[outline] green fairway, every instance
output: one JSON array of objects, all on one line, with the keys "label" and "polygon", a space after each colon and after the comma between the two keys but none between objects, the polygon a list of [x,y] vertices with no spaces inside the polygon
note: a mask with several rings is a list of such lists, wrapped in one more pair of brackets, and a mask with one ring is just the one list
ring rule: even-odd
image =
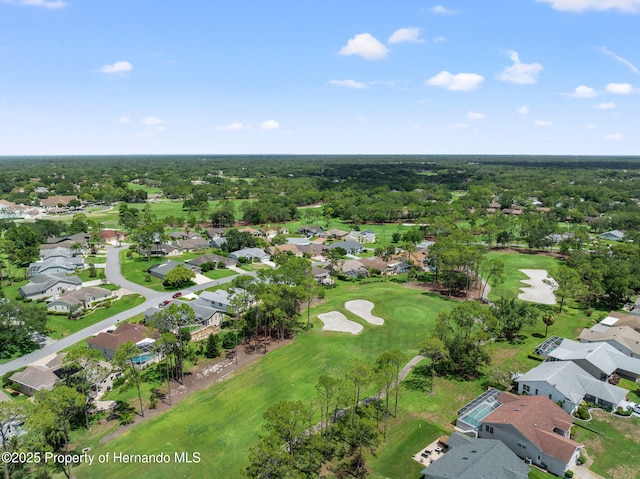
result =
[{"label": "green fairway", "polygon": [[[78,468],[77,475],[84,477],[227,477],[240,477],[242,468],[247,464],[248,448],[255,443],[261,431],[262,415],[268,406],[279,400],[311,400],[315,398],[314,386],[321,374],[343,375],[348,367],[348,361],[355,357],[372,361],[385,350],[400,348],[410,357],[416,354],[416,344],[431,333],[436,315],[453,304],[394,283],[377,283],[362,286],[354,285],[342,285],[330,292],[326,301],[312,309],[314,318],[318,313],[339,310],[349,318],[364,324],[364,331],[356,336],[344,333],[330,333],[321,331],[321,324],[317,319],[313,320],[313,328],[309,334],[301,334],[293,344],[271,352],[234,377],[207,390],[194,394],[180,403],[170,412],[150,420],[132,429],[119,438],[95,450],[96,454],[118,451],[142,454],[185,452],[200,451],[202,458],[201,464],[142,464],[96,465]],[[353,299],[369,299],[377,305],[372,313],[386,319],[383,326],[372,326],[344,310],[344,302]],[[412,410],[421,409],[422,393],[407,393],[407,407]],[[417,437],[402,447],[409,451],[419,441]],[[465,385],[469,395],[475,394],[476,388]],[[403,469],[411,465],[405,462]]]},{"label": "green fairway", "polygon": [[500,259],[504,264],[505,281],[499,285],[493,285],[489,279],[492,289],[489,295],[490,300],[495,300],[502,296],[509,298],[517,297],[520,292],[519,288],[525,286],[521,281],[529,278],[518,270],[523,269],[536,269],[547,270],[550,274],[561,264],[556,258],[549,256],[521,253],[511,253],[495,251],[487,254],[487,259]]}]

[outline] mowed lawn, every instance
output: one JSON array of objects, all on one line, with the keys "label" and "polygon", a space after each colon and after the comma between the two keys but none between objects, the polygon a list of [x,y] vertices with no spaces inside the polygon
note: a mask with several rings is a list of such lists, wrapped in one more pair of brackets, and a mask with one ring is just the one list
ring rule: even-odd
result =
[{"label": "mowed lawn", "polygon": [[551,275],[561,264],[557,258],[550,256],[494,251],[487,254],[487,259],[500,259],[504,264],[504,282],[499,285],[492,284],[492,279],[488,278],[492,289],[488,297],[494,301],[498,299],[502,296],[509,298],[517,297],[520,292],[520,288],[528,286],[520,281],[530,278],[518,270],[523,269],[531,269],[546,270]]},{"label": "mowed lawn", "polygon": [[[262,416],[270,405],[281,400],[313,400],[316,396],[314,387],[321,374],[342,376],[348,368],[350,359],[359,358],[372,361],[386,350],[401,349],[410,357],[417,353],[416,345],[431,333],[437,313],[453,306],[452,302],[426,295],[393,282],[364,285],[341,284],[329,293],[326,301],[312,308],[313,328],[310,333],[302,333],[293,344],[274,350],[230,379],[189,397],[174,407],[172,411],[143,423],[102,447],[92,450],[94,454],[121,452],[132,454],[151,454],[199,451],[202,458],[201,464],[118,464],[83,466],[76,471],[76,476],[89,478],[128,477],[170,478],[177,477],[239,477],[248,460],[248,449],[257,442],[263,421]],[[362,322],[365,330],[359,335],[323,331],[316,314],[339,309],[351,320]],[[344,309],[344,301],[367,298],[376,305],[372,313],[387,320],[383,326],[369,325]],[[411,396],[423,397],[424,393],[407,392],[407,410],[417,414],[421,401]],[[429,426],[433,430],[440,430],[438,426]],[[411,426],[401,426],[404,431]]]}]

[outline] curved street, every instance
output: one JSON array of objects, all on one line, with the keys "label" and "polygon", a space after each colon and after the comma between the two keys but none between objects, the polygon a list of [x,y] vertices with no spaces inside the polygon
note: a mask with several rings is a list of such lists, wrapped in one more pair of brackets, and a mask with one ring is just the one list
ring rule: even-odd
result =
[{"label": "curved street", "polygon": [[[163,301],[172,298],[172,293],[159,292],[129,281],[122,276],[120,269],[120,253],[127,245],[123,243],[122,247],[108,246],[105,274],[109,282],[145,297],[146,301],[142,304],[87,327],[62,339],[54,341],[44,347],[21,357],[0,365],[0,375],[29,365],[42,360],[78,342],[95,335],[111,326],[141,313]],[[234,275],[187,288],[182,291],[187,293],[200,291],[214,286],[232,281],[238,275]],[[247,274],[254,274],[241,270],[235,270]]]}]

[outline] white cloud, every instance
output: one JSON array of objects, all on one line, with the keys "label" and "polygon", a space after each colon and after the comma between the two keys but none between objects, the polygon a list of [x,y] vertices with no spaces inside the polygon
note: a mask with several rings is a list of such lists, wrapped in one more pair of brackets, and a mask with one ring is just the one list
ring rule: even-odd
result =
[{"label": "white cloud", "polygon": [[233,122],[218,128],[219,130],[228,131],[240,131],[249,129],[243,124],[244,123],[239,122]]},{"label": "white cloud", "polygon": [[605,102],[594,105],[595,110],[596,109],[605,110],[612,110],[617,108],[616,104],[612,102]]},{"label": "white cloud", "polygon": [[154,116],[150,116],[141,120],[141,121],[144,125],[151,126],[160,125],[164,123],[164,122],[165,121],[160,118]]},{"label": "white cloud", "polygon": [[132,121],[129,117],[125,116],[123,116],[118,119],[118,123],[125,124],[130,124]]},{"label": "white cloud", "polygon": [[275,130],[279,128],[280,126],[278,122],[274,120],[268,120],[260,124],[260,129],[266,131]]},{"label": "white cloud", "polygon": [[[640,71],[634,64],[627,60],[621,57],[615,53],[609,50],[605,47],[602,47],[600,50],[605,54],[613,58],[620,63],[624,64],[626,66],[632,71],[637,74],[640,73]],[[640,3],[640,0],[637,1]]]},{"label": "white cloud", "polygon": [[585,85],[581,85],[575,88],[574,92],[567,95],[573,98],[592,98],[596,96],[595,90]]},{"label": "white cloud", "polygon": [[472,111],[469,111],[467,115],[467,120],[472,121],[477,120],[481,120],[485,118],[485,116],[484,114]]},{"label": "white cloud", "polygon": [[629,13],[634,13],[640,10],[640,0],[536,0],[539,2],[549,3],[555,10],[563,11],[582,12],[588,10],[593,10],[602,11],[611,9],[615,9]]},{"label": "white cloud", "polygon": [[411,43],[423,43],[424,39],[420,38],[421,29],[416,27],[411,27],[407,28],[402,28],[397,30],[392,34],[388,40],[389,44],[393,44],[406,42]]},{"label": "white cloud", "polygon": [[130,62],[126,61],[121,61],[106,65],[100,68],[100,72],[110,74],[126,73],[132,70],[134,66]]},{"label": "white cloud", "polygon": [[437,36],[439,37],[435,37],[433,40],[432,39],[433,43],[438,43],[445,42],[447,40],[446,37],[442,36]]},{"label": "white cloud", "polygon": [[588,124],[584,126],[586,127],[584,128],[589,129],[594,129],[597,127],[593,124]]},{"label": "white cloud", "polygon": [[449,9],[441,5],[436,5],[438,6],[434,6],[431,10],[432,13],[446,15],[451,15],[459,13],[458,11]]},{"label": "white cloud", "polygon": [[535,126],[544,127],[552,126],[552,123],[548,121],[539,120],[535,120],[534,123]]},{"label": "white cloud", "polygon": [[616,134],[609,134],[604,136],[604,139],[610,141],[618,141],[622,139],[622,135],[618,133],[614,133]]},{"label": "white cloud", "polygon": [[469,128],[469,125],[466,123],[457,123],[449,125],[449,128],[454,129],[465,129]]},{"label": "white cloud", "polygon": [[64,7],[68,5],[64,2],[59,0],[16,0],[18,1],[10,0],[3,0],[7,3],[16,3],[20,5],[29,6],[33,6],[45,8],[50,9],[56,9]]},{"label": "white cloud", "polygon": [[517,111],[519,115],[523,115],[523,116],[528,114],[530,110],[528,106],[524,105],[520,107]]},{"label": "white cloud", "polygon": [[533,63],[529,64],[521,63],[517,52],[511,50],[510,57],[514,64],[505,68],[501,73],[497,75],[497,79],[504,81],[520,84],[531,84],[535,83],[538,75],[544,68],[540,63]]},{"label": "white cloud", "polygon": [[610,93],[618,94],[622,94],[626,95],[632,93],[633,89],[632,85],[628,83],[609,83],[606,87],[606,91]]},{"label": "white cloud", "polygon": [[352,39],[349,39],[347,45],[342,48],[337,54],[345,56],[354,55],[358,55],[368,60],[378,60],[384,58],[387,54],[389,50],[378,40],[369,33],[356,34]]},{"label": "white cloud", "polygon": [[437,86],[445,88],[451,91],[470,91],[479,88],[484,80],[483,76],[473,73],[466,73],[452,74],[447,71],[443,71],[426,81],[426,84],[430,86]]},{"label": "white cloud", "polygon": [[362,82],[355,81],[355,80],[350,79],[348,80],[331,80],[330,83],[332,85],[346,88],[355,89],[364,89],[368,88],[366,84]]}]

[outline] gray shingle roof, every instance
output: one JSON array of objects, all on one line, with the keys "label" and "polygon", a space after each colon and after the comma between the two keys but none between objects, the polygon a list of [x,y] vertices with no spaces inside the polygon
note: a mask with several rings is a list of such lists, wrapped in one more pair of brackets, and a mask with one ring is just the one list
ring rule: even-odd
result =
[{"label": "gray shingle roof", "polygon": [[480,439],[472,438],[456,432],[450,438],[446,443],[451,447],[443,456],[421,471],[426,479],[527,479],[530,468],[500,441],[489,439]]}]

